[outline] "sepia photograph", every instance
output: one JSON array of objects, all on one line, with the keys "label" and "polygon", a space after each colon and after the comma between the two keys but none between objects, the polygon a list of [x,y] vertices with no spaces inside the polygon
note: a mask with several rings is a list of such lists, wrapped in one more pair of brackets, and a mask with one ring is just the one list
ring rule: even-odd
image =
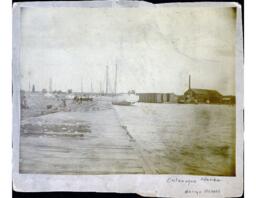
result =
[{"label": "sepia photograph", "polygon": [[96,6],[87,2],[90,6],[79,6],[52,4],[29,5],[19,6],[18,31],[19,39],[16,46],[19,52],[14,61],[16,66],[14,91],[17,97],[17,122],[18,148],[17,152],[18,162],[18,174],[27,175],[91,175],[172,175],[237,177],[237,134],[242,132],[236,120],[240,119],[237,97],[238,93],[237,62],[237,32],[238,6],[207,6],[207,4],[190,6],[183,5],[169,6],[143,6],[144,2],[130,1],[105,1]]}]

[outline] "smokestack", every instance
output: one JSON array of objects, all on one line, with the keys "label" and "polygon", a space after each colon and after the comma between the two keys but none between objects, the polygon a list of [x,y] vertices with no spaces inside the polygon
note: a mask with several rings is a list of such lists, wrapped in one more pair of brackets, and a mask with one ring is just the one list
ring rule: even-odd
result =
[{"label": "smokestack", "polygon": [[189,91],[191,88],[191,75],[189,75]]}]

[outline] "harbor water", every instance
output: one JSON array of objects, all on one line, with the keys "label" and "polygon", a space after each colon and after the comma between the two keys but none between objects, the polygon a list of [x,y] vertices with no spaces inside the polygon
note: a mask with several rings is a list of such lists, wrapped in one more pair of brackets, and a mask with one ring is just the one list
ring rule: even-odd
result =
[{"label": "harbor water", "polygon": [[115,106],[122,124],[126,126],[130,134],[136,141],[140,148],[140,152],[149,165],[151,173],[166,174],[170,173],[181,174],[210,175],[235,175],[235,106],[225,105],[212,105],[202,104],[198,105],[188,104],[152,104],[140,103],[135,106]]}]

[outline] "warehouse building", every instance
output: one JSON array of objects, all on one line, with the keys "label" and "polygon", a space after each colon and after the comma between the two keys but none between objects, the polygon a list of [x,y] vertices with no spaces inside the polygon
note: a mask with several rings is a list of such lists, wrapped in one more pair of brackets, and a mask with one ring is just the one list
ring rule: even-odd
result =
[{"label": "warehouse building", "polygon": [[139,102],[152,103],[177,103],[178,97],[173,93],[137,93],[137,94],[139,97]]},{"label": "warehouse building", "polygon": [[184,94],[185,102],[188,103],[200,103],[217,104],[222,103],[222,96],[219,92],[215,90],[201,89],[188,89]]},{"label": "warehouse building", "polygon": [[222,103],[222,96],[219,92],[215,90],[203,89],[197,89],[191,88],[191,77],[189,74],[189,85],[188,90],[184,92],[184,102],[187,103],[197,103],[218,104]]}]

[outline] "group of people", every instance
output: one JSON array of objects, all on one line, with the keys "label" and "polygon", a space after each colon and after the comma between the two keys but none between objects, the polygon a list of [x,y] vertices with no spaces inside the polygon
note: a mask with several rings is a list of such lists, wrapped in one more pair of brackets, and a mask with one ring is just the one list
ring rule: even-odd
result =
[{"label": "group of people", "polygon": [[92,98],[87,97],[83,96],[75,96],[73,99],[73,103],[82,104],[82,101],[92,101]]}]

